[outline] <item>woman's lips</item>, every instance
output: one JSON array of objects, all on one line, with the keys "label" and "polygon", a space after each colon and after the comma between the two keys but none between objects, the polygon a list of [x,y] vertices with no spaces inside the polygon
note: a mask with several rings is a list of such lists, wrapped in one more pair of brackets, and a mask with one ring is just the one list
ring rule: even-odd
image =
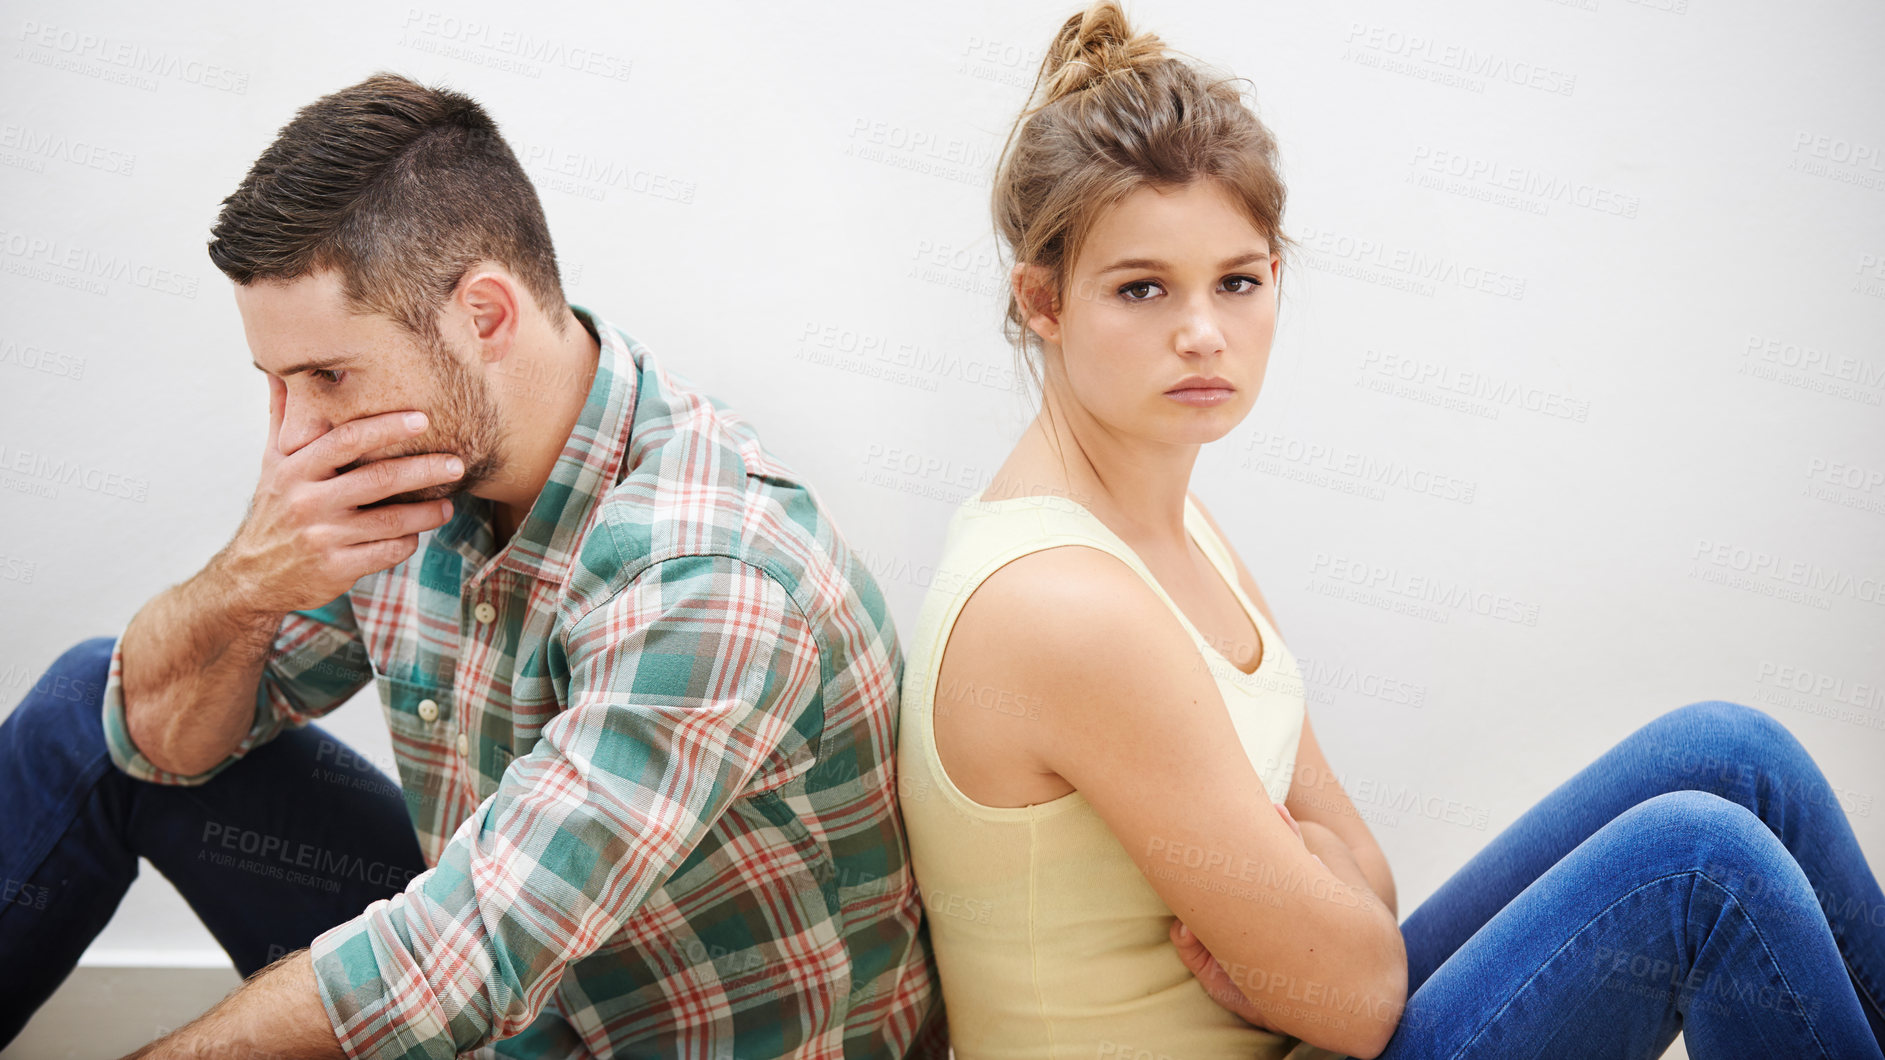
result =
[{"label": "woman's lips", "polygon": [[1229,399],[1235,391],[1228,387],[1185,387],[1166,392],[1166,396],[1185,404],[1201,407],[1213,406]]}]

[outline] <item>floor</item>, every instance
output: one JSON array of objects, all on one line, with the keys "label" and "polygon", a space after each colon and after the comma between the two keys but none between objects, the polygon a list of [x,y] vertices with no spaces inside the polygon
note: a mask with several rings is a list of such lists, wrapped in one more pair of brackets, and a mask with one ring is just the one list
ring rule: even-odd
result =
[{"label": "floor", "polygon": [[[80,966],[60,988],[10,1047],[0,1052],[0,1060],[94,1060],[99,1057],[120,1056],[186,1022],[215,1003],[240,981],[232,968],[198,968],[168,969]],[[1662,1060],[1688,1060],[1680,1036]]]},{"label": "floor", "polygon": [[0,1060],[93,1060],[124,1055],[176,1028],[212,1006],[240,982],[233,968],[174,968],[81,966],[62,984],[13,1043],[0,1054]]}]

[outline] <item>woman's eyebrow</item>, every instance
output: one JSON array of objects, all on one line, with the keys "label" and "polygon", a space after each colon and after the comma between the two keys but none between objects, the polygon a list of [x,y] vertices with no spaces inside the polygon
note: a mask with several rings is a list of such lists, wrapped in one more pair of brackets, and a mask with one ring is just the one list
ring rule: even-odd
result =
[{"label": "woman's eyebrow", "polygon": [[[1115,271],[1130,269],[1140,269],[1157,270],[1167,268],[1168,264],[1158,259],[1140,258],[1130,258],[1121,260],[1100,270],[1101,275]],[[1229,269],[1254,262],[1265,260],[1270,256],[1267,251],[1252,251],[1223,261],[1218,267],[1221,270]]]}]

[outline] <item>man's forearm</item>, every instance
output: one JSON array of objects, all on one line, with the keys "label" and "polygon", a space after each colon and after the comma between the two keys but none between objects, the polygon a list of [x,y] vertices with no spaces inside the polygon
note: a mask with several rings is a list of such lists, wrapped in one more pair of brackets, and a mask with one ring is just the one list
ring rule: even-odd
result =
[{"label": "man's forearm", "polygon": [[140,751],[159,769],[186,775],[202,772],[218,763],[233,750],[253,721],[255,691],[283,614],[256,611],[245,604],[240,578],[219,553],[197,576],[156,596],[137,613],[122,634],[122,690],[127,731]]},{"label": "man's forearm", "polygon": [[252,976],[202,1017],[132,1054],[125,1060],[234,1060],[238,1058],[276,1058],[290,1060],[345,1060],[346,1054],[334,1033],[318,992],[308,949],[290,954]]}]

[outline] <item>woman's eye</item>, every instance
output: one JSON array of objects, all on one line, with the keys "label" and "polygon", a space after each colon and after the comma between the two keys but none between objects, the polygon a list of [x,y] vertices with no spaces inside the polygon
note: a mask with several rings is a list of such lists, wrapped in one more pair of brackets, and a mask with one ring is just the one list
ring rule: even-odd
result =
[{"label": "woman's eye", "polygon": [[1234,293],[1249,293],[1262,285],[1262,281],[1254,277],[1243,275],[1230,277],[1225,282],[1229,284],[1244,283],[1250,286],[1232,291]]},{"label": "woman's eye", "polygon": [[1137,290],[1146,289],[1156,290],[1158,285],[1151,281],[1139,281],[1122,286],[1119,290],[1121,294],[1125,296],[1127,301],[1142,301],[1149,300],[1149,294],[1144,297],[1136,297],[1129,293]]}]

